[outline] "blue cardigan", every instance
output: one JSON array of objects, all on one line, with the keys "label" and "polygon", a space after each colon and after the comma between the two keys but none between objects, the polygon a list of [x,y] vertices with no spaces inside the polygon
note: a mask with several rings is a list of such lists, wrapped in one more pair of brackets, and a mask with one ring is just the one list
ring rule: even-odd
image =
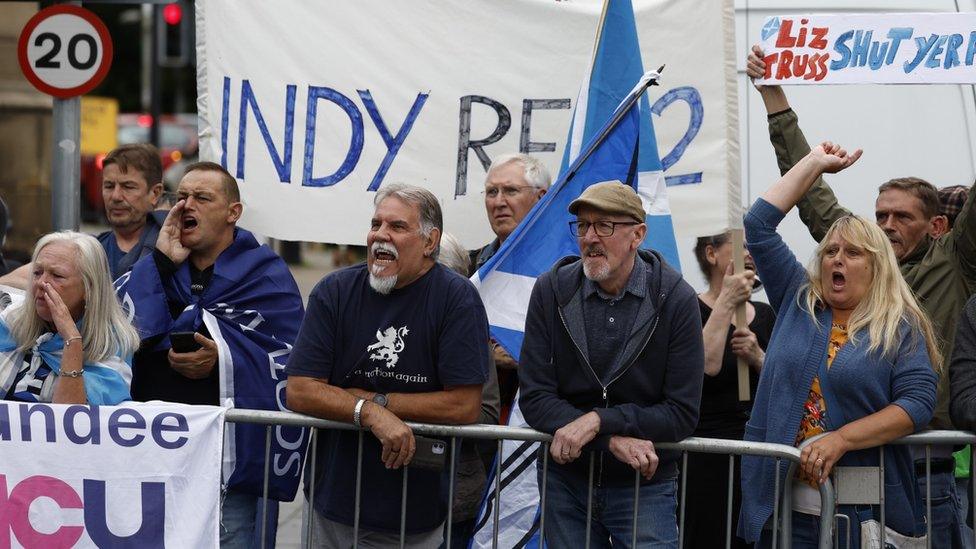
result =
[{"label": "blue cardigan", "polygon": [[[910,416],[917,431],[928,424],[935,406],[937,377],[930,363],[924,339],[904,321],[899,331],[901,343],[895,356],[882,356],[880,352],[869,352],[866,333],[858,334],[842,347],[829,370],[826,366],[829,330],[832,314],[829,308],[818,309],[816,324],[799,301],[809,275],[775,230],[785,215],[763,199],[758,199],[744,219],[747,242],[772,305],[777,312],[777,321],[769,344],[751,417],[745,428],[745,440],[794,445],[805,402],[814,377],[819,374],[826,402],[828,427],[833,431],[847,423],[881,410],[890,404],[897,404]],[[903,534],[918,535],[924,532],[923,507],[916,486],[913,461],[907,446],[885,447],[885,518],[887,525]],[[750,542],[757,540],[763,526],[772,515],[776,464],[773,459],[747,456],[742,459],[742,503],[738,534]],[[843,466],[879,466],[879,451],[873,448],[848,452],[837,464]],[[780,488],[790,489],[785,466],[780,468]]]}]

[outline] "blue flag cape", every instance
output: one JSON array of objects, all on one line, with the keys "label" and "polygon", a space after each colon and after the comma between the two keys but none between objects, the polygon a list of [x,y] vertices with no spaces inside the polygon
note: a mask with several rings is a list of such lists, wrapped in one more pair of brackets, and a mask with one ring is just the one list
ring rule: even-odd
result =
[{"label": "blue flag cape", "polygon": [[[250,232],[237,228],[231,245],[217,259],[210,283],[200,296],[191,294],[189,261],[183,262],[174,275],[163,281],[151,255],[141,258],[129,273],[116,280],[116,292],[144,340],[163,336],[153,350],[162,351],[171,348],[168,334],[177,331],[197,331],[204,324],[218,347],[219,360],[220,404],[226,407],[262,410],[285,410],[285,367],[304,314],[303,304],[295,281],[284,262],[266,246],[259,245]],[[223,477],[226,488],[261,496],[265,465],[266,426],[256,424],[227,423],[224,450]],[[276,425],[271,440],[269,478],[269,497],[281,501],[294,500],[307,443],[306,429]],[[169,301],[182,304],[186,307],[177,319],[171,319]]]},{"label": "blue flag cape", "polygon": [[[90,405],[114,405],[130,399],[131,367],[131,356],[124,357],[114,356],[99,362],[85,362],[83,365],[86,396]],[[23,361],[24,352],[15,352],[18,346],[11,333],[7,322],[9,315],[17,309],[19,305],[12,305],[0,315],[0,391],[4,396],[8,392]],[[62,337],[56,333],[48,332],[41,335],[31,348],[35,360],[41,359],[56,373],[60,372],[60,368],[64,345]],[[84,319],[78,322],[79,328]]]}]

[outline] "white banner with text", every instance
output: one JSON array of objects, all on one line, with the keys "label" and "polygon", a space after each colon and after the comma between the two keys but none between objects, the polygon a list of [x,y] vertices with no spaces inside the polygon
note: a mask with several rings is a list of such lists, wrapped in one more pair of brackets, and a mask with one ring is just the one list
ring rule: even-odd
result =
[{"label": "white banner with text", "polygon": [[0,403],[0,547],[217,547],[220,500],[221,445],[225,410],[219,407],[142,404],[97,407],[8,402]]},{"label": "white banner with text", "polygon": [[[351,244],[364,244],[376,190],[385,183],[404,182],[425,186],[441,199],[447,229],[471,249],[492,239],[481,192],[490,160],[505,153],[526,152],[538,156],[555,173],[562,159],[573,106],[589,65],[603,3],[595,0],[574,1],[496,0],[489,2],[412,1],[198,0],[196,4],[201,158],[220,162],[240,181],[245,204],[242,226],[275,238]],[[740,180],[733,14],[731,1],[633,0],[645,69],[666,65],[660,84],[648,91],[676,232],[680,235],[712,234],[738,223]]]},{"label": "white banner with text", "polygon": [[868,83],[887,84],[976,83],[976,13],[901,13],[897,14],[854,14],[775,16],[767,19],[761,29],[761,43],[767,68],[765,78],[756,82],[774,84],[859,84]]}]

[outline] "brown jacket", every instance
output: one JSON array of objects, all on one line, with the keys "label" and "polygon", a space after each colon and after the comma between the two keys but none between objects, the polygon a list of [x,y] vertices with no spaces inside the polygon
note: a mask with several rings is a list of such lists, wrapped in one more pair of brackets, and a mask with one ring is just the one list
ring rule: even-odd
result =
[{"label": "brown jacket", "polygon": [[[915,294],[923,310],[929,315],[940,343],[943,363],[947,365],[952,351],[957,322],[969,296],[976,292],[976,215],[973,211],[976,206],[976,184],[973,185],[964,206],[957,218],[952,231],[936,239],[926,236],[914,251],[899,264],[902,275]],[[800,217],[816,241],[820,242],[834,221],[852,212],[839,205],[835,194],[820,177],[798,205]],[[769,115],[769,130],[780,170],[783,175],[811,150],[798,124],[797,115],[791,110]],[[940,377],[936,411],[930,427],[945,429],[953,427],[949,417],[950,390],[947,369],[943,368]],[[973,425],[960,425],[959,428],[972,429]]]}]

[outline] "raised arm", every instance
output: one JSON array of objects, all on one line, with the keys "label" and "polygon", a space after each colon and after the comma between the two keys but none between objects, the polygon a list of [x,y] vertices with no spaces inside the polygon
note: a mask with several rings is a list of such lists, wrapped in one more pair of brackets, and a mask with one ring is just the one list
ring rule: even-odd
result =
[{"label": "raised arm", "polygon": [[804,196],[818,177],[825,173],[836,173],[854,164],[861,156],[863,150],[859,149],[850,154],[839,145],[827,141],[815,147],[793,167],[778,181],[763,193],[762,198],[785,214],[791,210]]},{"label": "raised arm", "polygon": [[[770,139],[774,149],[780,173],[784,175],[811,151],[810,147],[798,124],[798,117],[791,108],[781,86],[757,85],[767,110]],[[840,205],[836,197],[822,177],[818,176],[808,191],[797,204],[801,220],[809,230],[811,235],[817,242],[821,241],[829,228],[837,220],[851,212]],[[766,69],[761,48],[754,46],[747,60],[747,75],[751,78],[757,78],[764,74]]]}]

